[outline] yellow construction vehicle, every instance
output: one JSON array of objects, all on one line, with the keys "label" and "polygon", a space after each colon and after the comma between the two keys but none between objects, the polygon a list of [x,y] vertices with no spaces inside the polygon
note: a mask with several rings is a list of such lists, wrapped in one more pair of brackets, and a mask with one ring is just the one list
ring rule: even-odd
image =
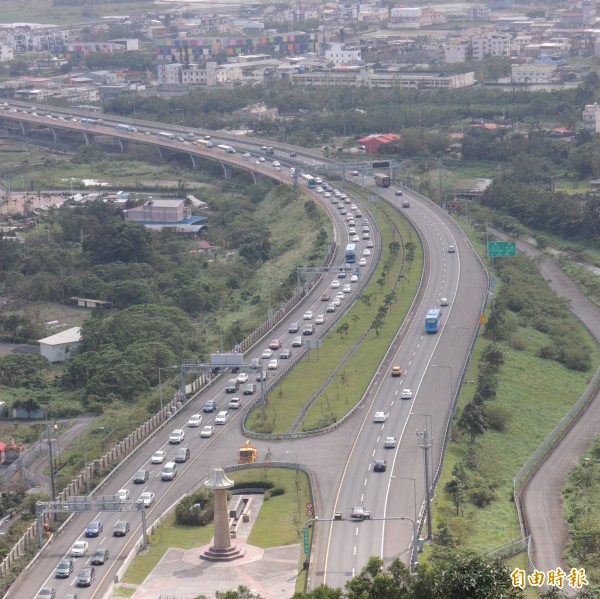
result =
[{"label": "yellow construction vehicle", "polygon": [[250,440],[247,440],[244,445],[240,447],[239,454],[239,463],[255,463],[257,456],[257,452],[256,448],[251,445]]}]

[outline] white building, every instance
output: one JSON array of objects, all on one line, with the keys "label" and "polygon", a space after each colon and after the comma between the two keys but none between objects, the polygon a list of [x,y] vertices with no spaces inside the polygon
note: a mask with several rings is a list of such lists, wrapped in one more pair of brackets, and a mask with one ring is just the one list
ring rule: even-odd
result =
[{"label": "white building", "polygon": [[387,26],[392,29],[417,29],[445,23],[447,20],[446,14],[440,11],[437,11],[429,7],[402,7],[400,8],[392,8],[390,12],[390,20]]},{"label": "white building", "polygon": [[444,46],[445,62],[451,64],[464,62],[470,60],[481,61],[487,56],[499,56],[510,57],[511,45],[512,40],[510,34],[482,30],[470,32],[468,35],[463,34],[459,37],[452,37],[448,39]]},{"label": "white building", "polygon": [[14,56],[12,47],[8,45],[0,45],[0,62],[10,61],[14,59]]},{"label": "white building", "polygon": [[512,81],[516,83],[535,84],[545,84],[553,82],[556,79],[557,69],[555,65],[547,64],[525,64],[521,65],[511,65],[511,75]]},{"label": "white building", "polygon": [[594,133],[600,132],[600,107],[597,103],[589,105],[586,105],[583,111],[582,115],[584,128],[588,131]]},{"label": "white building", "polygon": [[69,358],[74,350],[79,346],[81,339],[81,327],[74,327],[61,332],[39,340],[40,346],[40,351],[41,355],[47,358],[51,362],[61,362]]},{"label": "white building", "polygon": [[347,49],[343,43],[331,43],[325,51],[325,58],[329,61],[337,65],[356,63],[361,62],[361,53],[360,49]]}]

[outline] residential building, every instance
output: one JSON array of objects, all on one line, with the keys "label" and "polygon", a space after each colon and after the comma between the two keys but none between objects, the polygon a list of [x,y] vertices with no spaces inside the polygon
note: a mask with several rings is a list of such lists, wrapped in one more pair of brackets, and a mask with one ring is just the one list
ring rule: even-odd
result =
[{"label": "residential building", "polygon": [[451,64],[464,62],[468,60],[482,61],[486,56],[501,56],[510,57],[512,39],[510,34],[497,32],[490,30],[478,30],[466,33],[459,36],[448,38],[444,46],[444,50],[445,62]]},{"label": "residential building", "polygon": [[475,5],[467,7],[467,16],[470,21],[481,22],[486,22],[491,20],[491,12],[488,6]]},{"label": "residential building", "polygon": [[4,62],[13,60],[14,59],[14,55],[12,47],[10,45],[2,44],[4,45],[0,45],[0,62]]},{"label": "residential building", "polygon": [[51,362],[61,362],[67,360],[80,344],[81,340],[81,327],[73,327],[56,334],[50,336],[39,340],[41,355],[45,357]]},{"label": "residential building", "polygon": [[349,64],[353,63],[355,64],[361,62],[361,50],[353,48],[346,48],[345,44],[339,43],[331,43],[325,50],[325,58],[336,65]]},{"label": "residential building", "polygon": [[546,84],[557,80],[557,70],[556,65],[548,64],[526,64],[522,65],[511,65],[511,79],[513,83],[536,84]]},{"label": "residential building", "polygon": [[430,7],[401,7],[399,8],[392,8],[390,12],[390,20],[387,26],[391,29],[417,29],[442,24],[448,21],[445,13],[434,9]]},{"label": "residential building", "polygon": [[595,133],[600,132],[600,107],[597,102],[590,105],[586,105],[582,113],[583,125],[586,130]]},{"label": "residential building", "polygon": [[208,218],[200,216],[192,216],[190,208],[186,207],[184,199],[164,199],[158,198],[149,200],[142,205],[125,211],[125,220],[128,222],[133,222],[144,225],[146,227],[152,229],[160,230],[164,228],[170,228],[179,232],[194,233],[200,232],[205,227],[201,223]]},{"label": "residential building", "polygon": [[367,154],[377,154],[379,147],[394,141],[401,139],[401,136],[396,134],[373,134],[357,140],[357,144],[364,147]]}]

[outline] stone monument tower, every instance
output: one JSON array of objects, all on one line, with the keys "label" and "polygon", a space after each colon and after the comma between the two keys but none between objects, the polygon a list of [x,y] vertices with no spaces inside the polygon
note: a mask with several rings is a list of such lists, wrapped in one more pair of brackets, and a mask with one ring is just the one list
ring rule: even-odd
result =
[{"label": "stone monument tower", "polygon": [[244,557],[245,549],[232,545],[229,527],[229,516],[227,508],[227,490],[233,486],[234,482],[227,478],[223,469],[218,468],[213,471],[212,476],[203,484],[207,489],[212,489],[214,498],[213,502],[214,508],[214,544],[201,554],[201,558],[212,561],[230,561]]}]

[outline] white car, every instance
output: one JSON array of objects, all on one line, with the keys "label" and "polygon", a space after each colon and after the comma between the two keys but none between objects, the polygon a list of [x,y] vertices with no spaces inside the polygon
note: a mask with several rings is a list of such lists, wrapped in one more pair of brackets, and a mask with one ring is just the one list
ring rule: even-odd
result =
[{"label": "white car", "polygon": [[332,313],[335,312],[336,305],[332,302],[333,303],[329,303],[326,309],[327,314],[328,313]]},{"label": "white car", "polygon": [[84,556],[87,552],[88,548],[88,542],[84,541],[76,541],[72,546],[70,551],[70,555],[74,557],[80,557]]},{"label": "white car", "polygon": [[154,501],[155,497],[155,494],[151,492],[143,492],[140,496],[137,501],[137,503],[142,503],[146,509],[147,508],[150,507]]},{"label": "white car", "polygon": [[334,307],[339,307],[341,304],[341,299],[337,297],[331,302]]},{"label": "white car", "polygon": [[351,283],[355,283],[358,282],[358,275],[354,274],[351,277],[350,281]]},{"label": "white car", "polygon": [[159,464],[163,463],[166,457],[166,452],[161,450],[157,450],[152,456],[151,461],[152,464]]},{"label": "white car", "polygon": [[367,262],[365,258],[361,258],[358,263],[360,267],[363,267],[367,265]]},{"label": "white car", "polygon": [[351,210],[353,210],[353,211],[358,209],[358,208],[356,204],[352,204],[351,206]]},{"label": "white car", "polygon": [[335,289],[340,287],[341,284],[339,280],[338,279],[334,279],[331,284],[331,288]]},{"label": "white car", "polygon": [[207,438],[212,436],[214,432],[214,426],[208,425],[204,427],[200,433],[200,437],[203,438]]},{"label": "white car", "polygon": [[181,443],[184,439],[185,438],[185,434],[183,430],[181,429],[177,429],[173,431],[169,437],[169,443],[172,444],[177,444]]},{"label": "white car", "polygon": [[320,314],[318,315],[317,316],[315,322],[317,324],[324,324],[325,320],[324,314]]},{"label": "white car", "polygon": [[268,364],[267,368],[271,370],[274,370],[278,368],[278,359],[271,359]]},{"label": "white car", "polygon": [[192,427],[198,427],[201,425],[203,418],[201,414],[195,414],[190,417],[190,418],[187,423],[187,426]]},{"label": "white car", "polygon": [[395,437],[394,436],[390,436],[385,438],[384,443],[384,448],[395,448],[397,442]]},{"label": "white car", "polygon": [[331,198],[331,193],[329,192],[325,192],[324,195],[325,198]]},{"label": "white car", "polygon": [[269,348],[268,348],[264,350],[261,355],[261,359],[271,359],[273,354],[273,350]]},{"label": "white car", "polygon": [[405,388],[407,389],[403,389],[401,393],[401,399],[411,399],[412,397],[412,393],[411,389]]},{"label": "white car", "polygon": [[362,253],[363,253],[363,256],[370,256],[371,254],[371,253],[370,249],[366,248],[365,248]]},{"label": "white car", "polygon": [[223,425],[227,423],[229,414],[227,410],[224,410],[219,412],[215,420],[215,424],[218,425]]},{"label": "white car", "polygon": [[248,379],[249,377],[247,373],[239,373],[236,378],[237,378],[238,383],[242,384],[248,382]]},{"label": "white car", "polygon": [[303,316],[303,320],[312,320],[313,316],[313,312],[311,311],[306,311]]},{"label": "white car", "polygon": [[348,232],[350,236],[351,235],[355,235],[356,233],[356,229],[352,227],[350,227]]},{"label": "white car", "polygon": [[120,501],[125,501],[129,500],[130,496],[130,491],[127,489],[119,489],[121,490],[117,491],[116,496],[118,496]]},{"label": "white car", "polygon": [[388,419],[389,413],[383,412],[384,411],[379,411],[375,413],[373,417],[373,421],[377,423],[384,422]]},{"label": "white car", "polygon": [[315,190],[316,192],[320,194],[324,192],[323,188],[321,186],[317,186]]},{"label": "white car", "polygon": [[336,294],[335,298],[337,298],[341,300],[343,300],[345,296],[343,291],[341,291]]},{"label": "white car", "polygon": [[351,285],[349,284],[345,284],[342,289],[343,289],[343,293],[350,293],[351,291]]},{"label": "white car", "polygon": [[251,158],[251,154],[247,152],[243,154],[243,157],[247,159]]},{"label": "white car", "polygon": [[355,234],[356,235],[352,235],[351,240],[354,243],[359,243],[360,241],[360,240],[359,236]]},{"label": "white car", "polygon": [[265,162],[266,159],[262,156],[260,157],[259,157],[258,161],[262,163]]},{"label": "white car", "polygon": [[449,301],[448,298],[444,297],[442,297],[440,301],[440,305],[443,306],[447,306],[449,305]]}]

